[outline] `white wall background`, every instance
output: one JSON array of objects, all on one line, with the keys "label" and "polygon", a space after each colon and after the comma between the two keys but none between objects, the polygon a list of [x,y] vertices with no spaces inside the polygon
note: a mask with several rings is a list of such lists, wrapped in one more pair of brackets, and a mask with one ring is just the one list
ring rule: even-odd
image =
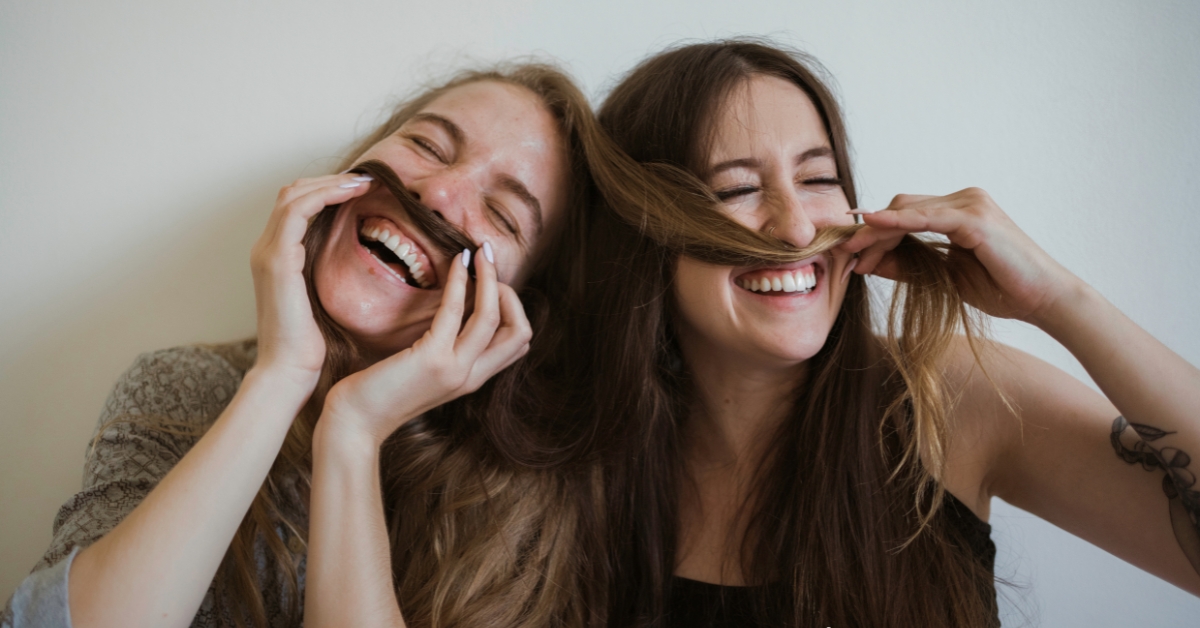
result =
[{"label": "white wall background", "polygon": [[[765,33],[818,55],[838,79],[855,147],[864,208],[883,206],[895,192],[943,194],[970,185],[983,186],[1044,247],[1189,361],[1200,364],[1195,273],[1200,265],[1200,4],[1193,1],[1017,0],[1002,3],[766,0],[723,2],[619,0],[586,5],[533,0],[407,2],[77,2],[0,0],[0,597],[5,599],[47,546],[55,509],[78,488],[83,450],[110,385],[137,353],[170,345],[246,337],[255,331],[247,256],[280,187],[298,176],[326,172],[351,139],[372,127],[388,102],[423,80],[468,62],[540,51],[564,61],[596,99],[633,62],[679,39]],[[1005,604],[1006,626],[1195,626],[1200,601],[1016,509],[997,503],[993,520],[1000,549],[999,574],[1019,584]],[[1031,327],[1006,323],[996,327],[998,337],[1086,378],[1069,354]]]}]

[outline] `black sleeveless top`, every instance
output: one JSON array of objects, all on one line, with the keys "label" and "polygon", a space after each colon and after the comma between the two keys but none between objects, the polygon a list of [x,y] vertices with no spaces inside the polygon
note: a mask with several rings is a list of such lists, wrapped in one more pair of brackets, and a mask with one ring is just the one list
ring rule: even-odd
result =
[{"label": "black sleeveless top", "polygon": [[[761,625],[754,618],[752,606],[752,587],[725,586],[702,582],[676,576],[671,579],[669,615],[665,624],[670,628],[753,628]],[[990,536],[991,526],[977,517],[970,509],[951,494],[946,491],[943,508],[949,523],[960,531],[969,545],[972,554],[988,572],[994,572],[996,547]],[[995,590],[993,582],[989,588],[992,606],[996,613],[994,625],[999,626],[998,608],[995,603]]]}]

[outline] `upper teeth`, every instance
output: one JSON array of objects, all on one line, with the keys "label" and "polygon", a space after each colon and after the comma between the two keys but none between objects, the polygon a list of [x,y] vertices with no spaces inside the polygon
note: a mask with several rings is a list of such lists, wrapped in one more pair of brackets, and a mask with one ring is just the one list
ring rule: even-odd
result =
[{"label": "upper teeth", "polygon": [[381,243],[394,253],[408,268],[411,275],[422,287],[429,287],[425,277],[425,273],[421,263],[417,261],[417,251],[407,243],[402,243],[399,235],[391,233],[388,229],[379,227],[363,228],[362,235],[370,239]]},{"label": "upper teeth", "polygon": [[737,284],[742,288],[753,291],[762,292],[780,291],[785,292],[800,292],[805,293],[810,291],[816,287],[815,267],[811,264],[795,271],[773,272],[771,277],[765,277],[749,279],[738,279]]}]

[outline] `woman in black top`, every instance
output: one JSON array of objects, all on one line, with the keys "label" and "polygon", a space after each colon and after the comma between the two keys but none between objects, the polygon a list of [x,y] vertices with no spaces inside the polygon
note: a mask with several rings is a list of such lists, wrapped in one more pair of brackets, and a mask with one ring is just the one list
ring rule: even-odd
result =
[{"label": "woman in black top", "polygon": [[[681,46],[644,61],[618,85],[600,110],[600,121],[627,153],[665,181],[655,202],[610,207],[592,217],[585,249],[587,294],[571,347],[582,392],[573,405],[614,449],[605,464],[613,584],[609,620],[612,625],[998,626],[987,523],[990,499],[996,495],[1200,595],[1200,499],[1187,452],[1200,452],[1200,372],[1133,324],[1085,283],[1042,252],[981,189],[968,189],[943,197],[901,195],[877,214],[859,210],[841,115],[834,99],[803,56],[752,41]],[[984,340],[975,325],[983,314],[1024,320],[1045,330],[1075,355],[1106,394],[1102,395],[1035,357]],[[878,334],[864,277],[869,274],[897,281],[885,333]],[[921,232],[941,233],[949,243],[928,243],[910,235]]]}]

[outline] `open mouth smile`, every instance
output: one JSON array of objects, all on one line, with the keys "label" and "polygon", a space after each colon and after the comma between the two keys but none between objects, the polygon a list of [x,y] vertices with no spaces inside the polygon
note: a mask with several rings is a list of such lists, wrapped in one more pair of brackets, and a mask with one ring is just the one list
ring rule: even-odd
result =
[{"label": "open mouth smile", "polygon": [[753,292],[761,293],[767,296],[797,296],[809,294],[817,289],[820,279],[825,274],[823,265],[814,260],[806,262],[799,266],[793,265],[789,268],[761,268],[748,271],[734,278],[734,282],[738,287]]},{"label": "open mouth smile", "polygon": [[437,275],[424,250],[395,223],[382,217],[367,217],[360,221],[358,229],[358,240],[360,245],[385,268],[398,278],[411,287],[428,290],[437,287]]}]

